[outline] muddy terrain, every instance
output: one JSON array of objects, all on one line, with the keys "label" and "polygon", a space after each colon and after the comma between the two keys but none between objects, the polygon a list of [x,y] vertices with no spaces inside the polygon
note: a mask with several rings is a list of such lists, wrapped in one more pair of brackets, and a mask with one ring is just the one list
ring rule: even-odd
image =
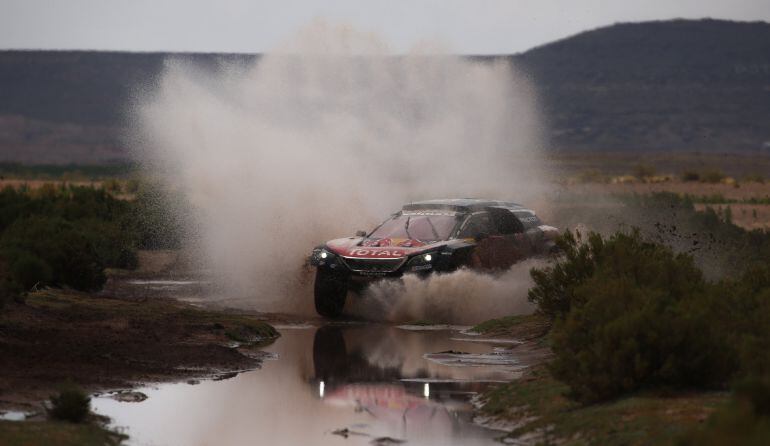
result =
[{"label": "muddy terrain", "polygon": [[0,317],[0,361],[3,365],[0,375],[0,407],[40,411],[40,402],[54,392],[62,383],[71,382],[92,390],[132,387],[135,383],[180,379],[192,376],[258,368],[263,360],[257,345],[274,339],[279,335],[271,326],[252,316],[207,311],[167,298],[118,298],[106,294],[94,295],[61,290],[45,290],[29,294],[23,303],[13,302]]}]

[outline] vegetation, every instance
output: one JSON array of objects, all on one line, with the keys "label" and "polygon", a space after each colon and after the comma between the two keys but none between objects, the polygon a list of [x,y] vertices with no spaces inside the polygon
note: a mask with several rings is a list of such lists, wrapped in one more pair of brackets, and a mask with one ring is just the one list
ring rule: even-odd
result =
[{"label": "vegetation", "polygon": [[683,446],[713,446],[729,444],[750,445],[760,445],[767,444],[770,437],[770,384],[767,379],[761,380],[755,379],[740,383],[736,388],[731,402],[714,413],[709,419],[704,428],[693,429],[679,438],[677,444]]},{"label": "vegetation", "polygon": [[[551,361],[519,381],[486,392],[484,410],[488,415],[512,418],[519,424],[512,436],[528,435],[542,443],[589,444],[643,444],[678,441],[682,444],[766,444],[770,436],[770,395],[770,271],[770,230],[747,231],[732,224],[730,208],[695,212],[691,197],[663,193],[623,198],[626,211],[642,224],[642,229],[623,230],[607,235],[566,232],[558,242],[563,254],[550,266],[530,271],[536,285],[528,291],[530,300],[537,305],[539,314],[551,321],[547,339],[555,355]],[[481,332],[520,323],[520,316],[484,322],[476,328]],[[727,390],[734,381],[739,383],[729,404]],[[718,274],[704,274],[708,265],[717,265]],[[704,430],[698,427],[717,408]]]},{"label": "vegetation", "polygon": [[669,247],[644,241],[638,230],[629,234],[617,233],[606,239],[597,234],[590,234],[586,244],[568,233],[560,244],[565,253],[565,260],[548,269],[532,271],[536,286],[530,292],[530,299],[555,320],[552,332],[552,345],[556,357],[550,367],[555,377],[569,384],[572,397],[584,403],[605,400],[646,387],[709,388],[720,387],[734,370],[734,362],[723,336],[717,329],[723,308],[706,293],[707,283],[691,257],[685,254],[675,254]]},{"label": "vegetation", "polygon": [[34,165],[6,162],[0,162],[0,177],[5,178],[19,178],[29,180],[35,179],[46,180],[87,181],[93,181],[103,179],[114,179],[117,177],[126,177],[137,168],[133,165],[128,163],[97,165],[78,165],[72,164],[68,165],[48,164]]},{"label": "vegetation", "polygon": [[554,375],[570,387],[572,397],[584,403],[606,400],[644,388],[719,388],[738,374],[770,374],[770,359],[765,352],[770,343],[766,328],[770,322],[770,265],[760,261],[736,278],[727,278],[717,282],[707,282],[690,255],[676,252],[665,245],[645,240],[637,229],[628,233],[619,232],[607,237],[591,232],[584,243],[579,235],[565,233],[559,243],[565,255],[552,266],[531,271],[536,285],[529,292],[530,300],[538,305],[539,311],[553,320],[551,337],[555,358],[549,367]]},{"label": "vegetation", "polygon": [[695,210],[692,197],[679,195],[668,192],[660,192],[647,195],[634,195],[619,197],[626,205],[625,211],[640,223],[644,237],[657,243],[675,247],[694,256],[697,266],[714,277],[716,271],[721,275],[738,275],[753,264],[766,262],[770,257],[770,231],[757,229],[748,231],[732,223],[726,212],[707,207],[702,213]]},{"label": "vegetation", "polygon": [[762,184],[766,183],[765,182],[765,178],[762,174],[754,173],[752,174],[746,175],[743,179],[744,182],[754,182]]},{"label": "vegetation", "polygon": [[595,169],[590,169],[580,173],[577,177],[577,180],[581,183],[610,183],[611,177]]},{"label": "vegetation", "polygon": [[145,188],[138,190],[136,200],[128,201],[115,198],[104,188],[46,185],[36,190],[7,188],[0,190],[0,258],[4,267],[0,269],[0,302],[24,290],[29,290],[37,286],[64,286],[87,291],[99,289],[105,282],[104,268],[117,268],[132,269],[137,265],[136,249],[141,248],[168,248],[180,244],[179,222],[169,217],[160,195],[155,189]]},{"label": "vegetation", "polygon": [[687,170],[683,172],[682,171],[681,177],[682,181],[689,182],[701,181],[700,180],[700,175],[697,171]]},{"label": "vegetation", "polygon": [[477,325],[471,328],[470,331],[482,334],[494,333],[506,330],[513,326],[516,326],[522,323],[530,317],[526,315],[515,315],[501,318],[488,320]]},{"label": "vegetation", "polygon": [[713,170],[708,170],[701,173],[700,178],[701,181],[707,183],[719,183],[727,177],[720,170],[712,169]]},{"label": "vegetation", "polygon": [[634,166],[633,175],[637,178],[642,180],[656,176],[656,170],[654,166],[647,164],[638,164]]},{"label": "vegetation", "polygon": [[495,387],[484,394],[483,415],[514,420],[516,428],[508,435],[514,438],[524,437],[533,440],[528,444],[601,445],[632,445],[665,444],[672,439],[696,429],[715,409],[721,407],[727,398],[726,394],[718,392],[688,393],[672,394],[662,397],[654,394],[641,393],[599,404],[584,405],[567,398],[568,386],[553,378],[546,368],[540,367],[530,371],[518,380]]},{"label": "vegetation", "polygon": [[71,422],[72,423],[80,423],[85,421],[90,412],[90,399],[83,390],[71,385],[66,385],[57,395],[50,397],[51,407],[49,411],[49,415],[52,419]]},{"label": "vegetation", "polygon": [[64,446],[101,446],[120,445],[128,436],[108,430],[94,423],[84,424],[77,424],[59,421],[27,421],[23,422],[11,421],[0,421],[0,444],[10,446],[47,446],[51,445]]}]

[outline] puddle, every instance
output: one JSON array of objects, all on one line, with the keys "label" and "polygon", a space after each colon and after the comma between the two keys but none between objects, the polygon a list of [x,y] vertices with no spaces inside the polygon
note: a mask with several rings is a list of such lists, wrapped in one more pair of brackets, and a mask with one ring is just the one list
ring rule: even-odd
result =
[{"label": "puddle", "polygon": [[6,412],[0,412],[0,420],[5,421],[23,421],[33,414],[31,413],[20,411],[8,411]]},{"label": "puddle", "polygon": [[522,366],[517,356],[503,349],[496,348],[493,352],[475,353],[453,351],[453,350],[435,353],[427,353],[423,356],[429,360],[443,365],[461,367],[500,366],[508,366],[520,370]]},{"label": "puddle", "polygon": [[279,359],[264,362],[263,369],[242,373],[225,380],[193,380],[181,383],[156,385],[135,389],[148,397],[143,401],[121,402],[107,395],[95,397],[92,402],[96,412],[112,417],[114,426],[125,428],[132,445],[231,445],[252,444],[295,445],[299,444],[332,445],[404,444],[412,445],[493,445],[501,433],[473,424],[471,398],[491,382],[507,381],[518,375],[512,362],[491,361],[471,367],[460,367],[426,358],[426,353],[456,351],[478,356],[505,356],[480,343],[454,340],[455,331],[410,331],[383,325],[328,325],[323,327],[288,330],[266,350]]},{"label": "puddle", "polygon": [[458,341],[471,342],[478,342],[488,344],[497,344],[516,345],[520,345],[525,343],[519,339],[497,338],[471,337],[455,337],[451,339]]},{"label": "puddle", "polygon": [[132,285],[147,285],[164,286],[177,287],[195,285],[209,284],[210,282],[206,281],[192,280],[130,280],[125,283]]},{"label": "puddle", "polygon": [[461,331],[465,330],[469,328],[468,326],[440,325],[399,325],[396,327],[403,330],[418,331],[446,331],[450,330],[455,331]]}]

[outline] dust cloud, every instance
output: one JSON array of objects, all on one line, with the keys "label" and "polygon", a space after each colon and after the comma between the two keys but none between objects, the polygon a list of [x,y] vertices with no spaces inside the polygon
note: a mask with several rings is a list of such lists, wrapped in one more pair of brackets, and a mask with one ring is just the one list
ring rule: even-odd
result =
[{"label": "dust cloud", "polygon": [[[345,26],[316,21],[276,50],[260,57],[256,62],[221,64],[213,69],[182,60],[169,60],[157,84],[138,93],[133,110],[133,136],[138,158],[146,168],[186,195],[195,209],[195,238],[202,257],[232,298],[246,299],[258,310],[312,312],[312,276],[304,261],[313,247],[329,239],[351,235],[356,229],[369,229],[410,200],[449,197],[485,197],[526,202],[543,193],[540,166],[540,120],[530,82],[505,61],[475,61],[450,55],[439,47],[424,45],[407,54],[392,54],[377,36]],[[408,293],[444,293],[454,290],[453,279],[470,284],[469,293],[488,286],[494,296],[509,284],[504,277],[498,281],[461,272],[412,287],[407,278]],[[467,295],[468,303],[479,297]]]}]

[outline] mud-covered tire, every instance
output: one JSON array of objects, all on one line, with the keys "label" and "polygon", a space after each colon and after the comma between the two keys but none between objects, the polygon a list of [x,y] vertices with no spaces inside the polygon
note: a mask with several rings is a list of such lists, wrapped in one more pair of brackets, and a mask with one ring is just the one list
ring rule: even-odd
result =
[{"label": "mud-covered tire", "polygon": [[316,273],[314,292],[314,297],[315,307],[318,314],[327,318],[338,318],[342,313],[345,304],[347,293],[347,281],[344,276],[319,268]]}]

